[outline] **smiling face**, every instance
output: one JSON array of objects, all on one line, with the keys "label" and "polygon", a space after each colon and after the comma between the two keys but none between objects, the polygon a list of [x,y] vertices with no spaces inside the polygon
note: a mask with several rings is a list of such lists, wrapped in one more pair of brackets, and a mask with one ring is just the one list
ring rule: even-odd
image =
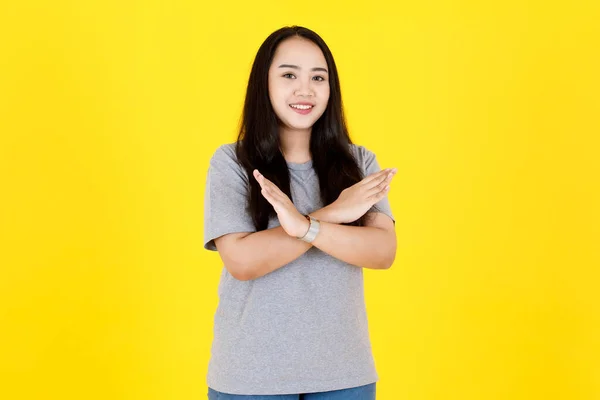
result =
[{"label": "smiling face", "polygon": [[325,111],[329,98],[330,91],[327,64],[321,49],[312,41],[298,37],[292,37],[281,42],[276,51],[269,71],[268,84],[270,101],[282,127],[288,130],[309,130],[312,126]]}]

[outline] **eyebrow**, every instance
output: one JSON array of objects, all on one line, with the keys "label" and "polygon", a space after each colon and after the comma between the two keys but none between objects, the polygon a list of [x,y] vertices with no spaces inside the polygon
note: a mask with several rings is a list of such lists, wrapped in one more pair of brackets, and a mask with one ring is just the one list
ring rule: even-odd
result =
[{"label": "eyebrow", "polygon": [[[282,64],[278,67],[281,68],[286,68],[301,69],[299,66],[287,64]],[[314,68],[312,68],[311,71],[322,71],[326,73],[328,73],[327,69],[326,68],[316,67]]]}]

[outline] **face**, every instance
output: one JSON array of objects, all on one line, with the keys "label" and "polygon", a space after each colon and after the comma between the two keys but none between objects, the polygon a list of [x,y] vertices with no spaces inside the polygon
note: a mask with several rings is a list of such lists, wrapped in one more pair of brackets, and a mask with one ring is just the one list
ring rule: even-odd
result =
[{"label": "face", "polygon": [[294,130],[301,130],[310,129],[326,109],[330,93],[328,69],[324,55],[318,46],[311,41],[298,37],[292,37],[280,43],[274,55],[273,61],[270,67],[268,82],[270,100],[274,110],[284,128]]}]

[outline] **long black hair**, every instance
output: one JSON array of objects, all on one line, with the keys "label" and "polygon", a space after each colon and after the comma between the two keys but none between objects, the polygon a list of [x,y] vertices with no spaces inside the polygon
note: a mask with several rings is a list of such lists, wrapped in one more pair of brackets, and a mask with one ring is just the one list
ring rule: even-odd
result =
[{"label": "long black hair", "polygon": [[[253,170],[257,169],[283,191],[292,200],[288,167],[280,149],[279,125],[277,116],[270,101],[268,87],[268,73],[277,47],[284,40],[294,36],[305,38],[318,45],[324,55],[329,73],[330,97],[325,111],[312,127],[310,142],[310,150],[314,168],[319,180],[320,194],[323,205],[329,205],[337,199],[341,191],[363,179],[363,174],[350,150],[351,141],[344,117],[339,79],[332,53],[322,38],[312,30],[298,26],[282,28],[270,34],[260,47],[255,58],[249,78],[236,149],[237,160],[246,171],[249,178],[250,192],[248,202],[248,210],[251,214],[257,231],[267,229],[269,217],[276,215],[274,209],[261,193],[260,185],[253,176]],[[346,225],[364,226],[365,215],[361,218]]]}]

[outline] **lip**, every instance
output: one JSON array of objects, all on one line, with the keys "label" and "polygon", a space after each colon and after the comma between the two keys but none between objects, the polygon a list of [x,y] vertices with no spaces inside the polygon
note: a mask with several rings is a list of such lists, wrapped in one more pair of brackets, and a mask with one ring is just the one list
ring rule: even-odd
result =
[{"label": "lip", "polygon": [[314,104],[307,102],[296,102],[298,103],[293,103],[291,104],[300,105],[307,105],[312,106],[311,108],[304,110],[294,108],[289,105],[290,109],[291,109],[295,112],[304,115],[309,114],[313,109],[314,108]]}]

